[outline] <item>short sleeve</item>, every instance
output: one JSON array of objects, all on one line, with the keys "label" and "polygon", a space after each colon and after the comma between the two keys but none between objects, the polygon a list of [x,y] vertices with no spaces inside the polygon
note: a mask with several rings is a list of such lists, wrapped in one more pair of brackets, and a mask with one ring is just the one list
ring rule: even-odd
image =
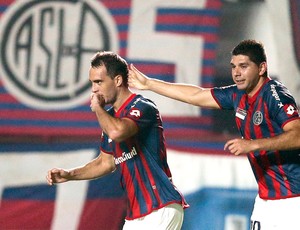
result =
[{"label": "short sleeve", "polygon": [[101,151],[105,152],[105,153],[113,155],[113,141],[103,132],[102,131],[101,140],[101,145],[100,147]]},{"label": "short sleeve", "polygon": [[282,127],[288,122],[291,120],[299,118],[299,111],[296,104],[295,100],[285,86],[284,86],[280,83],[277,82],[277,84],[271,84],[270,87],[270,92],[272,93],[268,93],[267,100],[267,106],[269,107],[270,115],[273,119],[277,121],[278,124]]},{"label": "short sleeve", "polygon": [[229,85],[231,86],[220,87],[216,87],[211,90],[212,95],[217,103],[218,103],[221,109],[232,110],[234,109],[234,95],[236,94],[236,90],[237,90],[235,85]]},{"label": "short sleeve", "polygon": [[155,104],[152,101],[144,99],[145,100],[141,100],[128,110],[127,115],[126,113],[125,117],[130,119],[134,121],[140,130],[148,127],[154,124],[154,120],[155,120],[158,115],[159,117],[158,111]]}]

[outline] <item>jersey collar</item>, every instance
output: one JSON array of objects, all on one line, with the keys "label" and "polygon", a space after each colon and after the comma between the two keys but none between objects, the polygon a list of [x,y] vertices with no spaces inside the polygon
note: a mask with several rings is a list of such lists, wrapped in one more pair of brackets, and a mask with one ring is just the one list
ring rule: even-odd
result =
[{"label": "jersey collar", "polygon": [[124,108],[131,102],[134,97],[136,97],[136,94],[134,93],[130,95],[127,99],[120,107],[116,113],[116,116],[120,116],[119,115]]}]

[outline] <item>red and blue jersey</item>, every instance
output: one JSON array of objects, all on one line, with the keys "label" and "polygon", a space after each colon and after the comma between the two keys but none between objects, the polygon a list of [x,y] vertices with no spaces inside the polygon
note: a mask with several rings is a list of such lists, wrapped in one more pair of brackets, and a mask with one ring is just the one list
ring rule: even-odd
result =
[{"label": "red and blue jersey", "polygon": [[[267,78],[264,84],[254,96],[250,97],[243,91],[237,89],[236,85],[224,87],[214,88],[210,91],[221,109],[235,110],[235,117],[237,126],[243,138],[248,139],[256,139],[273,137],[282,133],[285,124],[295,119],[299,119],[299,112],[294,99],[284,85],[278,81]],[[259,187],[259,194],[262,199],[278,199],[296,196],[300,196],[300,149],[296,150],[284,151],[260,151],[252,152],[247,155]]]},{"label": "red and blue jersey", "polygon": [[121,174],[121,185],[127,194],[128,202],[127,214],[126,219],[130,220],[144,216],[171,203],[180,203],[184,207],[188,207],[181,194],[172,183],[171,174],[167,161],[165,142],[161,117],[155,104],[151,101],[139,95],[133,94],[120,108],[116,113],[112,107],[108,111],[109,114],[118,118],[128,118],[134,121],[138,127],[138,133],[125,141],[117,143],[113,141],[103,132],[101,142],[101,150],[106,153],[114,155],[116,165]]}]

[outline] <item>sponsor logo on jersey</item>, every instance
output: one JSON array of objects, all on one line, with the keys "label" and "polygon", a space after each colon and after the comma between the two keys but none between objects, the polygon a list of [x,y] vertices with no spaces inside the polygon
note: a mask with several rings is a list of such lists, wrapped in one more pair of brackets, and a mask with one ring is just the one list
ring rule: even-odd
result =
[{"label": "sponsor logo on jersey", "polygon": [[272,92],[272,96],[278,101],[280,101],[280,98],[276,90],[276,86],[273,84],[271,84],[270,87],[270,91]]},{"label": "sponsor logo on jersey", "polygon": [[288,116],[290,116],[294,115],[297,111],[294,107],[293,105],[285,105],[284,108],[285,111]]},{"label": "sponsor logo on jersey", "polygon": [[130,115],[135,117],[138,118],[142,115],[141,114],[140,110],[136,109],[131,109],[130,114],[129,112]]},{"label": "sponsor logo on jersey", "polygon": [[247,114],[247,111],[244,110],[238,107],[236,111],[236,112],[235,116],[243,120],[244,120]]},{"label": "sponsor logo on jersey", "polygon": [[271,84],[270,87],[270,91],[272,92],[272,96],[274,97],[277,102],[278,100],[278,106],[279,108],[283,107],[283,104],[280,100],[280,98],[276,90],[276,86],[273,84]]},{"label": "sponsor logo on jersey", "polygon": [[100,1],[88,0],[73,1],[69,0],[42,0],[38,1],[34,0],[28,0],[24,1],[17,1],[1,16],[0,33],[1,34],[0,41],[0,72],[6,90],[13,95],[22,103],[32,108],[48,110],[62,109],[66,109],[81,105],[88,100],[90,92],[90,86],[87,74],[91,57],[96,51],[103,50],[118,50],[118,39],[117,28],[113,19],[107,8]]},{"label": "sponsor logo on jersey", "polygon": [[115,158],[115,164],[117,165],[131,159],[137,155],[137,152],[135,148],[133,147],[131,151],[127,153],[125,152],[123,152],[121,157],[119,157]]},{"label": "sponsor logo on jersey", "polygon": [[262,123],[263,119],[263,113],[262,115],[261,111],[256,111],[253,116],[253,123],[256,125],[260,125]]}]

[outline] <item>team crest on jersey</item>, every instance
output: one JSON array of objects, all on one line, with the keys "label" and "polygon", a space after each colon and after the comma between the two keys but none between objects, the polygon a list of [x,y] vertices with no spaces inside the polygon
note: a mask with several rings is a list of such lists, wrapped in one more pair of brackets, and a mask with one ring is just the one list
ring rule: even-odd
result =
[{"label": "team crest on jersey", "polygon": [[256,111],[253,116],[253,123],[256,125],[260,125],[261,124],[263,120],[263,116],[261,112],[260,111]]}]

